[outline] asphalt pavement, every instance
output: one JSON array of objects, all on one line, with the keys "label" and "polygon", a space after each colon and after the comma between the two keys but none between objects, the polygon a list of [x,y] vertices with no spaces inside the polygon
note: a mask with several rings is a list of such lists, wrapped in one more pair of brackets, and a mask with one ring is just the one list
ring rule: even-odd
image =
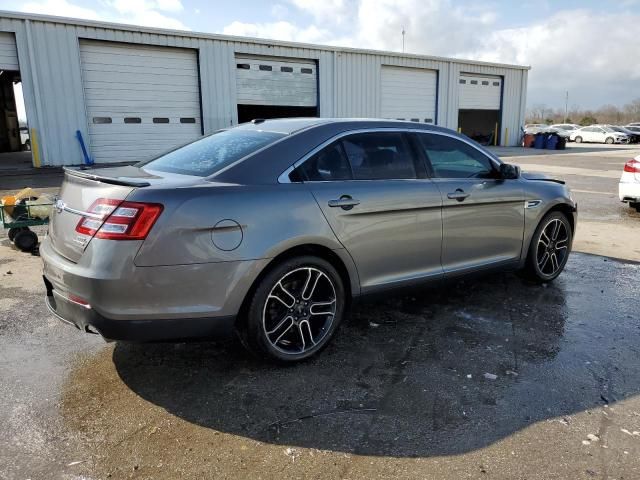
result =
[{"label": "asphalt pavement", "polygon": [[[15,251],[0,232],[0,479],[209,478],[359,478],[632,479],[640,477],[640,299],[638,295],[640,215],[617,201],[617,179],[622,166],[634,151],[630,148],[590,149],[583,147],[552,155],[520,150],[500,151],[508,161],[567,180],[579,204],[579,222],[574,251],[563,274],[552,284],[535,285],[509,272],[475,278],[355,307],[333,342],[316,360],[288,368],[265,365],[247,355],[235,341],[141,345],[103,342],[99,337],[83,334],[49,315],[44,305],[40,258]],[[47,177],[45,188],[55,189],[55,182]]]}]

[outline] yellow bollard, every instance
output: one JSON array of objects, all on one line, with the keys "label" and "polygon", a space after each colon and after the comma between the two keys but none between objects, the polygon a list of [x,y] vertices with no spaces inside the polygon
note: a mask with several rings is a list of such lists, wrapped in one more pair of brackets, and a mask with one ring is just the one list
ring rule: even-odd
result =
[{"label": "yellow bollard", "polygon": [[461,127],[458,127],[457,131],[460,135],[461,131]]},{"label": "yellow bollard", "polygon": [[494,146],[497,146],[498,138],[497,139],[498,133],[498,124],[496,121],[494,132]]},{"label": "yellow bollard", "polygon": [[41,168],[41,161],[40,157],[39,146],[37,138],[37,133],[35,128],[30,129],[30,140],[33,159],[33,164],[35,168]]},{"label": "yellow bollard", "polygon": [[508,128],[509,127],[505,128],[505,133],[504,146],[508,146],[509,144],[508,140],[509,136],[509,132]]}]

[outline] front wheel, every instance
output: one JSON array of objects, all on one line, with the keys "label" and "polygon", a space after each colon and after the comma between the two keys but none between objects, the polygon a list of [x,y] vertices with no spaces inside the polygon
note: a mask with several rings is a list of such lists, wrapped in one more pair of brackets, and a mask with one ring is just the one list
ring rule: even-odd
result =
[{"label": "front wheel", "polygon": [[566,216],[559,212],[552,212],[545,216],[538,226],[533,236],[529,249],[525,272],[530,279],[541,282],[549,282],[557,278],[563,270],[568,259],[572,243],[572,232],[570,223]]},{"label": "front wheel", "polygon": [[582,137],[578,136],[574,139],[575,143],[582,143],[583,141]]},{"label": "front wheel", "polygon": [[630,207],[635,209],[638,212],[640,212],[640,202],[630,202],[629,205]]},{"label": "front wheel", "polygon": [[344,285],[340,276],[334,267],[328,262],[321,258],[313,256],[301,256],[285,260],[271,269],[261,280],[250,300],[246,316],[238,326],[238,332],[243,344],[253,353],[269,360],[286,363],[292,363],[306,359],[318,353],[328,344],[344,315],[346,302]]}]

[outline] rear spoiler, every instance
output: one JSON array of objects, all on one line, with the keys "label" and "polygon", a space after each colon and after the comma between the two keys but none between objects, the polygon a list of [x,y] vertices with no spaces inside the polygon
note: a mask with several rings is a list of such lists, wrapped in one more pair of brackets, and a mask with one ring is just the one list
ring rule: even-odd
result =
[{"label": "rear spoiler", "polygon": [[108,184],[136,187],[145,187],[150,186],[149,182],[141,180],[130,179],[121,177],[113,177],[92,173],[91,170],[83,170],[75,168],[63,167],[64,172],[69,175],[92,180]]}]

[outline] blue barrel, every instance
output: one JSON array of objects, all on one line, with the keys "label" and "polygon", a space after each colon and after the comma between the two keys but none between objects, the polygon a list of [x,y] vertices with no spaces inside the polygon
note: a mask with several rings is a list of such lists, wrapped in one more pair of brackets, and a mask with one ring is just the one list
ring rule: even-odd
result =
[{"label": "blue barrel", "polygon": [[545,144],[545,135],[539,133],[538,135],[537,133],[534,141],[534,145],[533,145],[535,149],[543,149]]},{"label": "blue barrel", "polygon": [[560,138],[556,135],[549,135],[546,140],[545,143],[545,149],[554,150],[556,149],[558,142],[558,138]]}]

